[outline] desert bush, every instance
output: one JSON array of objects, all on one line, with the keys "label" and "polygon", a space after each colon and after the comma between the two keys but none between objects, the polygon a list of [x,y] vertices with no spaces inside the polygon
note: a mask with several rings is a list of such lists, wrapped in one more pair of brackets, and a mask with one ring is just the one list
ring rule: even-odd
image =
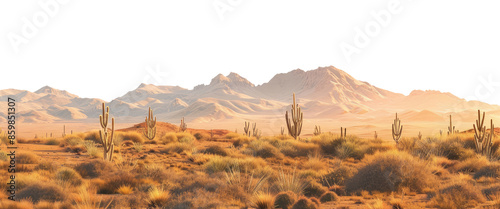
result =
[{"label": "desert bush", "polygon": [[475,207],[480,203],[486,202],[484,197],[483,197],[481,192],[477,188],[470,184],[466,182],[456,182],[458,183],[453,183],[444,187],[440,189],[431,200],[430,203],[432,206],[442,208],[471,208]]},{"label": "desert bush", "polygon": [[487,157],[481,156],[479,157],[469,158],[463,161],[458,162],[458,163],[453,166],[453,170],[459,172],[476,172],[480,170],[482,168],[488,165],[489,163],[488,159],[485,158]]},{"label": "desert bush", "polygon": [[309,181],[309,182],[305,188],[304,189],[303,194],[308,197],[320,197],[329,190],[316,181]]},{"label": "desert bush", "polygon": [[35,154],[30,152],[27,152],[23,153],[19,153],[16,157],[16,162],[22,164],[35,164],[39,162],[39,157]]},{"label": "desert bush", "polygon": [[66,167],[61,167],[56,173],[55,179],[62,182],[67,183],[73,186],[78,186],[82,184],[82,178],[74,169]]},{"label": "desert bush", "polygon": [[65,200],[66,196],[64,192],[61,187],[57,186],[56,184],[52,184],[48,182],[33,182],[32,184],[28,185],[17,193],[17,198],[21,199],[25,199],[30,198],[32,202],[36,203],[42,200],[50,201],[54,202],[55,201],[61,201]]},{"label": "desert bush", "polygon": [[335,150],[336,156],[340,158],[341,159],[353,158],[359,160],[363,158],[366,151],[366,146],[360,144],[355,141],[351,140],[349,140],[342,142]]},{"label": "desert bush", "polygon": [[277,148],[265,141],[259,140],[255,140],[251,142],[250,143],[245,151],[245,153],[258,157],[267,158],[276,158],[281,159],[283,158],[283,154]]},{"label": "desert bush", "polygon": [[134,176],[129,173],[125,173],[123,172],[112,176],[106,179],[104,184],[100,186],[99,190],[98,191],[99,194],[115,194],[120,187],[122,186],[126,186],[135,187],[138,185],[139,181]]},{"label": "desert bush", "polygon": [[319,206],[317,204],[306,197],[303,197],[303,196],[299,198],[292,207],[292,209],[317,209]]},{"label": "desert bush", "polygon": [[496,178],[500,177],[500,163],[495,162],[485,166],[480,169],[474,174],[474,178],[477,179],[481,178],[482,177],[491,177]]},{"label": "desert bush", "polygon": [[169,201],[171,196],[169,192],[162,189],[161,188],[153,187],[148,192],[148,196],[147,200],[148,204],[148,207],[153,208],[160,208],[167,205]]},{"label": "desert bush", "polygon": [[98,157],[98,153],[99,153],[98,149],[93,141],[89,140],[85,140],[83,144],[84,147],[88,155],[94,158],[97,157]]},{"label": "desert bush", "polygon": [[343,164],[333,168],[329,173],[323,176],[322,180],[322,184],[329,187],[334,185],[338,185],[343,186],[347,180],[351,178],[355,175],[357,171],[355,168],[347,166]]},{"label": "desert bush", "polygon": [[296,194],[297,195],[302,195],[306,186],[307,186],[307,182],[297,174],[295,168],[294,170],[290,172],[286,172],[281,169],[280,169],[278,177],[274,184],[278,191],[282,192],[286,192],[290,191]]},{"label": "desert bush", "polygon": [[121,140],[125,141],[129,140],[136,143],[144,143],[144,139],[143,135],[137,132],[117,132],[117,136],[118,135],[123,139]]},{"label": "desert bush", "polygon": [[161,182],[167,175],[167,171],[163,166],[156,164],[147,164],[149,165],[145,165],[144,168],[141,169],[140,175],[143,177],[152,179],[156,181]]},{"label": "desert bush", "polygon": [[276,140],[275,143],[271,142],[274,146],[278,148],[285,156],[292,157],[305,157],[311,154],[318,153],[320,148],[317,144],[312,143],[308,143],[295,140]]},{"label": "desert bush", "polygon": [[236,133],[229,133],[225,135],[225,138],[228,139],[233,140],[231,139],[236,139],[241,136],[240,134]]},{"label": "desert bush", "polygon": [[281,192],[277,194],[274,200],[274,206],[277,208],[287,209],[291,208],[291,207],[296,200],[297,199],[295,193],[294,193],[290,191],[285,191],[287,192]]},{"label": "desert bush", "polygon": [[244,159],[238,158],[225,157],[217,156],[212,156],[208,162],[204,164],[205,170],[208,173],[214,173],[223,171],[230,172],[231,169],[237,169],[250,172],[250,171],[265,167],[266,166],[266,162],[260,158],[253,158],[249,157]]},{"label": "desert bush", "polygon": [[41,162],[37,165],[36,165],[34,169],[37,170],[44,170],[52,172],[56,170],[57,168],[55,164],[53,162],[49,161],[43,161]]},{"label": "desert bush", "polygon": [[332,192],[329,191],[329,192],[324,193],[320,198],[320,200],[322,203],[329,202],[338,201],[339,199],[338,195],[336,193]]},{"label": "desert bush", "polygon": [[167,133],[160,138],[160,141],[166,144],[168,143],[177,142],[178,142],[178,139],[176,134],[172,132],[168,132],[170,133]]},{"label": "desert bush", "polygon": [[251,138],[247,136],[239,136],[237,139],[236,137],[233,143],[233,146],[236,147],[240,147],[246,144],[249,144],[251,140]]},{"label": "desert bush", "polygon": [[180,133],[176,133],[176,136],[179,142],[183,143],[187,143],[192,144],[196,138],[191,134],[187,132],[178,132]]},{"label": "desert bush", "polygon": [[113,170],[113,166],[108,162],[101,160],[92,160],[92,161],[84,163],[78,164],[75,168],[76,171],[84,178],[94,178],[99,177],[108,172],[114,171]]},{"label": "desert bush", "polygon": [[[463,147],[463,142],[458,140],[445,140],[438,143],[437,148],[437,149],[441,150],[443,154],[442,156],[446,157],[449,159],[454,160],[465,159],[471,156],[471,152],[468,152],[466,148]],[[472,155],[474,155],[473,151]]]},{"label": "desert bush", "polygon": [[181,153],[185,151],[190,151],[194,148],[193,147],[191,144],[176,142],[177,143],[172,143],[168,144],[161,150],[159,151],[162,153]]},{"label": "desert bush", "polygon": [[83,139],[86,141],[88,140],[92,141],[96,143],[100,143],[100,136],[98,131],[90,131],[92,132],[88,132]]},{"label": "desert bush", "polygon": [[346,182],[346,189],[348,192],[361,191],[361,190],[386,192],[397,191],[403,187],[409,188],[415,191],[420,192],[434,184],[435,180],[435,177],[423,161],[405,152],[395,151],[389,151],[384,153],[378,153],[374,155],[365,157],[363,160],[364,166],[359,169],[358,173]]},{"label": "desert bush", "polygon": [[134,142],[133,144],[133,148],[138,152],[142,151],[143,147],[143,144],[139,142]]},{"label": "desert bush", "polygon": [[34,209],[61,209],[61,203],[59,202],[51,202],[43,200],[40,200],[34,207]]},{"label": "desert bush", "polygon": [[119,194],[125,195],[132,194],[134,192],[132,187],[128,185],[123,185],[119,187],[116,192]]},{"label": "desert bush", "polygon": [[74,134],[72,135],[67,135],[63,138],[63,142],[65,145],[74,146],[83,144],[83,140],[84,141],[79,135]]},{"label": "desert bush", "polygon": [[273,198],[269,193],[259,192],[255,194],[252,201],[253,204],[256,209],[273,209],[274,207],[274,203]]},{"label": "desert bush", "polygon": [[228,156],[229,154],[227,150],[222,147],[221,147],[217,145],[212,145],[207,148],[203,150],[203,153],[207,154],[211,154],[223,156]]},{"label": "desert bush", "polygon": [[60,143],[60,141],[54,138],[50,138],[49,140],[48,138],[45,142],[45,145],[59,145]]},{"label": "desert bush", "polygon": [[308,159],[304,164],[304,168],[307,169],[313,170],[317,172],[319,172],[324,170],[328,167],[327,166],[325,161],[320,154],[310,154],[309,156],[308,154]]}]

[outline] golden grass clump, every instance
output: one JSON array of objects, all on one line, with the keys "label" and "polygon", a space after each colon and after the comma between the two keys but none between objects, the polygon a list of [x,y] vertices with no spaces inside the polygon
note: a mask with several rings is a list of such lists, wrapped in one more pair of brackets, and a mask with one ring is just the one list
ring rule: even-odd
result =
[{"label": "golden grass clump", "polygon": [[37,155],[33,153],[29,152],[23,152],[18,154],[17,154],[16,158],[16,162],[22,164],[37,164],[39,161],[40,157]]},{"label": "golden grass clump", "polygon": [[399,191],[402,187],[407,187],[414,191],[420,192],[427,188],[431,187],[435,185],[436,179],[432,172],[428,167],[426,163],[419,159],[405,152],[397,151],[394,150],[365,157],[362,162],[364,166],[360,168],[358,172],[351,178],[346,181],[346,190],[350,193],[355,192],[359,192],[362,190],[371,191],[388,192]]},{"label": "golden grass clump", "polygon": [[117,190],[117,193],[124,195],[132,194],[134,191],[132,187],[128,185],[124,185],[120,186]]},{"label": "golden grass clump", "polygon": [[81,176],[78,172],[71,168],[66,167],[62,167],[56,172],[55,179],[60,182],[64,185],[68,184],[72,186],[77,186],[81,185],[83,181]]},{"label": "golden grass clump", "polygon": [[297,198],[296,194],[290,191],[285,191],[287,192],[281,192],[277,194],[274,200],[274,204],[277,208],[288,209],[296,202]]},{"label": "golden grass clump", "polygon": [[135,143],[144,143],[145,140],[143,134],[141,134],[137,132],[130,131],[128,132],[116,132],[117,136],[121,138],[123,141],[127,141],[129,140]]},{"label": "golden grass clump", "polygon": [[242,158],[236,158],[216,156],[212,156],[208,162],[204,164],[205,170],[208,173],[215,173],[224,171],[228,172],[232,169],[238,169],[242,171],[250,171],[266,167],[267,163],[263,159],[259,158],[255,158],[249,157],[241,159]]},{"label": "golden grass clump", "polygon": [[147,203],[148,201],[148,207],[155,208],[160,208],[167,205],[171,197],[170,193],[160,188],[154,187],[148,191]]},{"label": "golden grass clump", "polygon": [[176,134],[172,132],[171,132],[164,134],[160,139],[161,142],[165,144],[176,142],[178,142],[178,139]]},{"label": "golden grass clump", "polygon": [[272,195],[268,193],[261,192],[257,192],[252,199],[253,206],[257,209],[273,209],[274,207],[274,199]]},{"label": "golden grass clump", "polygon": [[439,189],[429,203],[431,206],[441,208],[472,208],[477,206],[477,205],[486,201],[480,190],[476,187],[470,183],[461,181],[460,182],[456,181],[458,182],[451,183]]}]

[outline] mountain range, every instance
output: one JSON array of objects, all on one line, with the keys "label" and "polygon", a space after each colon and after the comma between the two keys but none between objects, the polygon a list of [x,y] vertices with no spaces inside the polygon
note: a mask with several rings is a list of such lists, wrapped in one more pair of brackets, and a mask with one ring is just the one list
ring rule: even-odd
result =
[{"label": "mountain range", "polygon": [[[366,124],[375,123],[378,119],[388,120],[394,117],[394,113],[399,112],[401,118],[412,121],[427,122],[444,122],[449,114],[458,115],[457,120],[474,121],[478,109],[499,115],[500,106],[459,98],[450,93],[415,90],[407,96],[376,87],[366,82],[357,80],[345,72],[332,66],[305,71],[299,69],[275,75],[269,82],[257,86],[234,72],[226,76],[220,74],[214,77],[208,85],[198,85],[191,90],[176,86],[157,86],[149,84],[141,84],[135,89],[107,103],[111,110],[111,114],[120,121],[131,122],[141,122],[147,114],[148,107],[152,108],[159,121],[177,122],[183,117],[190,123],[196,124],[250,120],[267,120],[274,117],[282,118],[285,111],[289,109],[294,92],[307,121],[361,121]],[[0,90],[0,101],[7,101],[6,97],[14,97],[18,102],[18,121],[24,123],[50,123],[66,121],[93,122],[99,117],[103,100],[95,98],[81,98],[66,91],[45,86],[34,92],[14,89]],[[1,108],[0,113],[0,120],[5,121],[6,108]]]}]

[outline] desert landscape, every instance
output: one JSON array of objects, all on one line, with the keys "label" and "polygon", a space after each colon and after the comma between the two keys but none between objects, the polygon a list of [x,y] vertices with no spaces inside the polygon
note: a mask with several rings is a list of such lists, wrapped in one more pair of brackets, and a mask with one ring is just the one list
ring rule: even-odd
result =
[{"label": "desert landscape", "polygon": [[[45,86],[34,92],[14,89],[0,90],[1,105],[0,124],[9,124],[8,97],[16,100],[16,143],[12,145],[7,125],[1,126],[0,181],[5,182],[0,203],[0,208],[74,208],[81,209],[114,208],[213,208],[303,209],[324,208],[500,208],[500,141],[496,138],[500,130],[493,125],[499,120],[500,106],[459,98],[450,93],[428,90],[415,90],[407,96],[382,89],[356,79],[336,67],[329,66],[307,71],[299,69],[276,75],[268,82],[257,86],[235,73],[215,76],[208,85],[199,85],[190,90],[177,86],[160,86],[145,84],[109,102],[96,98],[82,98],[69,92]],[[11,146],[15,146],[15,160],[13,158]],[[15,173],[10,172],[15,163]]]}]

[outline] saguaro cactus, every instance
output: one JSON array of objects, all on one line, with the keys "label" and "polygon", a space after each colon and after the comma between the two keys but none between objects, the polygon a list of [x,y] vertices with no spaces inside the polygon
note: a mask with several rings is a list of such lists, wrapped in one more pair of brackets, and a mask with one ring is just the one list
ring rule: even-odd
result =
[{"label": "saguaro cactus", "polygon": [[392,125],[392,134],[394,141],[398,144],[400,140],[403,128],[403,125],[402,127],[401,122],[397,116],[397,112],[396,114],[396,117],[393,124]]},{"label": "saguaro cactus", "polygon": [[472,124],[475,132],[474,138],[475,140],[476,152],[486,156],[491,159],[492,153],[492,144],[493,146],[492,137],[493,139],[495,133],[494,130],[494,126],[492,118],[491,121],[491,127],[489,135],[486,131],[486,126],[483,126],[485,118],[485,112],[483,112],[483,116],[481,120],[481,117],[480,110],[478,110],[478,119],[476,120],[476,124]]},{"label": "saguaro cactus", "polygon": [[289,118],[288,110],[287,112],[286,110],[285,117],[289,134],[296,139],[299,137],[301,132],[303,119],[303,114],[301,111],[301,109],[297,103],[296,105],[295,95],[293,92],[293,102],[291,110],[291,118]]},{"label": "saguaro cactus", "polygon": [[281,136],[284,136],[284,132],[285,130],[282,126],[281,128]]},{"label": "saguaro cactus", "polygon": [[181,120],[180,129],[181,132],[183,132],[187,130],[187,125],[184,121],[184,116]]},{"label": "saguaro cactus", "polygon": [[421,132],[419,130],[418,139],[421,140],[422,136]]},{"label": "saguaro cactus", "polygon": [[321,127],[319,126],[315,126],[315,128],[313,134],[315,136],[322,134],[321,133]]},{"label": "saguaro cactus", "polygon": [[378,132],[374,131],[374,139],[377,139],[378,137],[377,133]]},{"label": "saguaro cactus", "polygon": [[109,113],[109,107],[106,107],[104,103],[102,103],[102,107],[103,115],[100,115],[100,124],[102,129],[99,131],[100,139],[101,142],[103,146],[104,157],[103,157],[105,161],[112,161],[112,156],[114,149],[113,138],[114,140],[114,118],[112,118],[111,130],[111,134],[109,134],[107,127],[108,123]]},{"label": "saguaro cactus", "polygon": [[261,136],[261,132],[257,127],[256,123],[255,122],[252,126],[252,136],[257,138],[258,140]]},{"label": "saguaro cactus", "polygon": [[341,131],[341,135],[339,136],[343,139],[347,138],[346,137],[346,131],[347,133],[346,128],[341,127],[340,129]]},{"label": "saguaro cactus", "polygon": [[63,132],[62,136],[65,137],[66,135],[66,131],[65,133],[66,128],[65,130],[65,125],[63,125]]},{"label": "saguaro cactus", "polygon": [[246,136],[250,137],[250,133],[251,135],[250,130],[250,122],[245,121],[244,131]]},{"label": "saguaro cactus", "polygon": [[153,110],[149,107],[148,115],[145,120],[145,125],[146,127],[143,133],[149,140],[153,140],[155,138],[156,134],[156,118],[155,116],[153,121]]},{"label": "saguaro cactus", "polygon": [[459,131],[455,131],[455,126],[453,126],[452,121],[452,115],[449,116],[450,120],[450,124],[448,128],[448,135],[451,135],[456,133]]}]

